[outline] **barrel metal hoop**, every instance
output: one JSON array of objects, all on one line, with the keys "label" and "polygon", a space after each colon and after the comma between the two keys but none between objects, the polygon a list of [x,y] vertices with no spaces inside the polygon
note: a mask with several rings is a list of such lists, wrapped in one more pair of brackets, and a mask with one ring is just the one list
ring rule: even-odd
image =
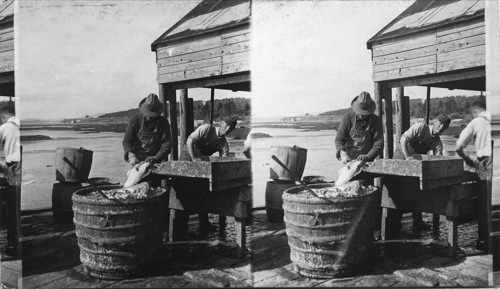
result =
[{"label": "barrel metal hoop", "polygon": [[341,251],[333,250],[328,250],[314,251],[301,248],[293,244],[289,244],[290,248],[294,250],[302,253],[318,255],[329,255],[341,257],[345,255],[345,253]]},{"label": "barrel metal hoop", "polygon": [[101,255],[105,255],[110,256],[108,255],[127,257],[134,257],[138,255],[136,253],[122,252],[110,251],[104,252],[96,250],[93,250],[83,246],[79,246],[81,250],[85,252],[90,254]]},{"label": "barrel metal hoop", "polygon": [[95,244],[116,245],[125,244],[129,245],[133,245],[137,242],[138,238],[137,236],[133,236],[117,238],[110,239],[94,238],[88,238],[88,236],[82,236],[78,234],[77,235],[78,238]]},{"label": "barrel metal hoop", "polygon": [[[91,225],[78,221],[74,219],[74,223],[77,227],[78,226],[85,228],[103,230],[113,230],[130,229],[135,228],[142,227],[145,225],[140,223],[123,225],[119,226],[109,227],[102,227],[99,225]],[[151,222],[154,222],[154,220],[151,220]]]},{"label": "barrel metal hoop", "polygon": [[[326,214],[339,213],[344,213],[353,211],[357,211],[357,209],[353,208],[344,208],[342,209],[329,209],[325,210],[319,209],[314,209],[314,213]],[[286,203],[283,204],[283,209],[285,212],[297,214],[304,214],[309,215],[311,212],[311,210],[296,208],[291,208],[294,206],[290,206]]]},{"label": "barrel metal hoop", "polygon": [[143,209],[139,210],[129,211],[103,211],[105,212],[100,211],[98,212],[85,210],[81,210],[79,207],[73,206],[73,212],[77,212],[79,214],[89,216],[101,216],[102,214],[119,216],[120,215],[129,215],[133,214],[135,215],[141,213],[148,213],[148,210]]},{"label": "barrel metal hoop", "polygon": [[[309,223],[309,226],[301,222],[294,222],[287,218],[285,214],[284,220],[287,225],[290,225],[301,228],[318,229],[333,228],[337,228],[351,225],[352,221],[335,223],[336,224],[331,224],[323,225],[323,223],[321,219],[314,216],[311,216],[308,222]],[[312,226],[309,222],[311,219],[316,222]],[[317,225],[316,221],[320,223],[321,227],[313,227]]]},{"label": "barrel metal hoop", "polygon": [[289,238],[293,238],[302,242],[304,242],[310,244],[332,244],[345,241],[344,237],[335,236],[325,237],[305,237],[301,235],[295,234],[292,233],[287,231],[287,235]]}]

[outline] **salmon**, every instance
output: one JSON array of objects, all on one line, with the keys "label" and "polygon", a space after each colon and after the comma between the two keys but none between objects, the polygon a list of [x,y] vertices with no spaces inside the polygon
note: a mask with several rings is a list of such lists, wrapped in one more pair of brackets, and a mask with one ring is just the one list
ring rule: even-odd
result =
[{"label": "salmon", "polygon": [[128,188],[133,186],[136,184],[142,179],[149,174],[150,170],[149,171],[150,164],[149,162],[145,162],[137,165],[127,172],[127,178],[123,186],[124,188]]},{"label": "salmon", "polygon": [[336,180],[335,182],[335,186],[340,186],[345,184],[349,182],[350,180],[361,172],[367,166],[366,162],[354,160],[348,163],[338,171],[338,175]]}]

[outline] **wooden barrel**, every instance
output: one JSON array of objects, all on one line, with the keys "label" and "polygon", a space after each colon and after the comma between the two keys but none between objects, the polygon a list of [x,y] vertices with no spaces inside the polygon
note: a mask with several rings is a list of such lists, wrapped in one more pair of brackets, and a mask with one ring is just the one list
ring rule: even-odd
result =
[{"label": "wooden barrel", "polygon": [[[167,216],[168,192],[149,198],[120,200],[123,205],[115,201],[88,195],[94,189],[88,188],[75,192],[73,196],[73,205],[75,230],[80,250],[80,259],[86,272],[92,276],[104,279],[120,279],[145,275],[159,265],[162,255],[160,251],[163,243],[163,234],[166,230]],[[100,186],[104,190],[120,188],[122,186]]]},{"label": "wooden barrel", "polygon": [[[376,221],[380,221],[377,217],[377,209],[380,205],[380,191],[378,190],[359,197],[332,198],[333,203],[313,196],[300,187],[287,189],[283,195],[284,217],[289,246],[291,250],[290,257],[299,274],[313,278],[330,278],[352,274],[362,268],[370,257],[371,248]],[[332,187],[332,184],[313,184],[310,188],[323,188]]]},{"label": "wooden barrel", "polygon": [[54,220],[57,223],[65,224],[69,224],[73,223],[72,197],[73,193],[88,186],[80,183],[61,183],[57,182],[53,184],[52,197],[52,208]]},{"label": "wooden barrel", "polygon": [[[56,150],[55,162],[56,176],[56,180],[60,182],[84,182],[84,179],[85,178],[88,178],[91,168],[92,163],[93,151],[82,148],[77,148],[61,147]],[[64,157],[68,158],[80,171],[84,177],[80,178],[77,172],[63,160]]]},{"label": "wooden barrel", "polygon": [[[297,146],[272,146],[270,150],[270,156],[274,155],[284,164],[299,178],[301,178],[305,167],[307,156],[307,149],[301,148]],[[270,178],[276,180],[294,180],[292,176],[286,171],[277,163],[272,159],[270,159]]]},{"label": "wooden barrel", "polygon": [[268,221],[273,222],[283,222],[283,218],[284,214],[282,205],[283,205],[282,195],[285,190],[293,187],[298,186],[292,181],[277,181],[273,180],[267,182],[266,186],[265,197],[265,201],[266,213]]}]

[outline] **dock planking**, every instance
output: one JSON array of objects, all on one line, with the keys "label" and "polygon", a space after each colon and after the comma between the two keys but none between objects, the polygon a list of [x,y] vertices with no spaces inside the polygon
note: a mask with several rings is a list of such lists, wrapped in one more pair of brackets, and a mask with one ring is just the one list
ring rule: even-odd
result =
[{"label": "dock planking", "polygon": [[[203,238],[197,234],[198,230],[198,222],[197,218],[190,219],[189,239],[183,242],[166,243],[163,248],[163,263],[145,277],[120,280],[104,280],[93,278],[85,273],[79,259],[79,250],[73,225],[60,225],[53,222],[51,212],[34,215],[24,216],[22,220],[23,236],[22,240],[24,265],[23,270],[23,288],[137,288],[178,287],[195,288],[218,287],[250,287],[250,251],[247,251],[247,258],[243,259],[236,258],[236,252],[237,248],[235,244],[236,233],[232,231],[234,219],[227,217],[226,240],[219,240],[218,232],[210,233],[207,238]],[[216,216],[211,222],[215,223]]]},{"label": "dock planking", "polygon": [[[254,215],[254,225],[252,229],[252,272],[254,287],[372,287],[443,286],[455,287],[460,286],[488,286],[488,277],[492,272],[492,257],[476,249],[474,245],[477,239],[477,224],[473,222],[458,226],[460,252],[456,258],[448,258],[447,253],[447,236],[444,219],[441,220],[439,233],[435,235],[432,231],[416,232],[412,231],[411,214],[405,214],[399,240],[379,241],[373,244],[374,256],[366,266],[355,275],[340,278],[320,279],[312,279],[301,276],[295,271],[289,256],[289,249],[286,236],[284,223],[269,223],[266,218],[265,211],[256,211]],[[424,214],[424,221],[431,223],[432,215]]]}]

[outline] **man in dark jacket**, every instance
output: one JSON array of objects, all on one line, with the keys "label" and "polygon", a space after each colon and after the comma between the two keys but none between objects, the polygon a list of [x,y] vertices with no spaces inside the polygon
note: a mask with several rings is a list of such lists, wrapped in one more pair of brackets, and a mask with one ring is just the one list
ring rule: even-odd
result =
[{"label": "man in dark jacket", "polygon": [[335,141],[337,152],[336,157],[345,164],[353,160],[372,161],[382,152],[384,144],[382,121],[380,117],[374,114],[376,105],[368,92],[361,92],[358,96],[354,98],[351,104],[352,111],[348,112],[343,116],[337,132]]},{"label": "man in dark jacket", "polygon": [[124,155],[124,159],[133,166],[137,165],[140,162],[144,161],[152,163],[158,163],[166,160],[171,150],[171,136],[169,123],[167,119],[161,115],[163,110],[163,106],[160,102],[156,94],[150,94],[140,102],[139,107],[140,112],[132,117],[126,130],[123,141]]}]

